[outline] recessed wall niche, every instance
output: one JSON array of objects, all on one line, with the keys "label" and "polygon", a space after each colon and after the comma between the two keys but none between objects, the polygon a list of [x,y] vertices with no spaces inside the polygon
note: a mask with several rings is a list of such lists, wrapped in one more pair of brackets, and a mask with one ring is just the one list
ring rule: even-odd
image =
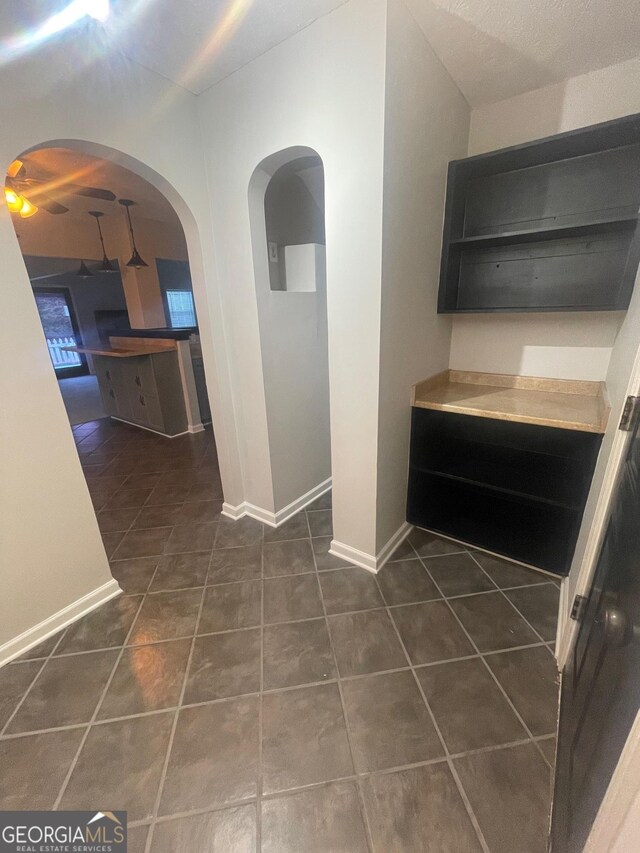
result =
[{"label": "recessed wall niche", "polygon": [[266,188],[264,199],[264,210],[270,287],[271,291],[312,292],[321,289],[325,276],[324,172],[321,159],[316,154],[291,159],[274,172]]}]

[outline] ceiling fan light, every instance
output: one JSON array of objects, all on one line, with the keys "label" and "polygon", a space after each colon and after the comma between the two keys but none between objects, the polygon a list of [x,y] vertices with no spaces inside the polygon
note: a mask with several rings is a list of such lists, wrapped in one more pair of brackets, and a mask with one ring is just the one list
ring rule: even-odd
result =
[{"label": "ceiling fan light", "polygon": [[5,187],[5,200],[10,211],[15,213],[19,212],[23,204],[23,200],[21,196],[12,189],[8,187]]},{"label": "ceiling fan light", "polygon": [[126,265],[128,267],[133,267],[139,269],[144,267],[148,267],[148,265],[141,257],[137,249],[134,249],[131,258]]},{"label": "ceiling fan light", "polygon": [[91,271],[82,259],[79,268],[76,274],[78,277],[85,278],[93,277],[93,273]]},{"label": "ceiling fan light", "polygon": [[12,178],[16,178],[23,166],[23,162],[19,159],[15,159],[10,165],[7,171],[8,176]]},{"label": "ceiling fan light", "polygon": [[22,218],[29,218],[38,212],[38,207],[34,205],[27,199],[23,196],[21,196],[22,200],[22,204],[19,210],[19,213]]}]

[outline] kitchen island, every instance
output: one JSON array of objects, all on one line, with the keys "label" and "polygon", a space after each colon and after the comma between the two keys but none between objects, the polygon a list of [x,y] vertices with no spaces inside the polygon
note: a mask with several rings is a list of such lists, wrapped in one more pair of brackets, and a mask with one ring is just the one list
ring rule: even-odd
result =
[{"label": "kitchen island", "polygon": [[[120,336],[110,336],[108,346],[84,347],[71,347],[67,349],[91,356],[105,410],[109,416],[168,437],[174,437],[189,432],[197,432],[203,430],[197,411],[197,398],[194,402],[195,389],[187,342],[180,342],[174,337]],[[179,347],[179,343],[187,343],[186,357]]]}]

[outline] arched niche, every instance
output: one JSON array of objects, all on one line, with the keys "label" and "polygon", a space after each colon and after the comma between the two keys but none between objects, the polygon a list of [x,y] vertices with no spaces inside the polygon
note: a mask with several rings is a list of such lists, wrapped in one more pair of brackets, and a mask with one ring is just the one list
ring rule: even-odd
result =
[{"label": "arched niche", "polygon": [[296,146],[270,155],[256,167],[249,184],[249,208],[274,499],[276,516],[288,506],[304,503],[304,496],[312,497],[331,487],[327,313],[324,207],[324,168],[320,154],[311,148]]}]

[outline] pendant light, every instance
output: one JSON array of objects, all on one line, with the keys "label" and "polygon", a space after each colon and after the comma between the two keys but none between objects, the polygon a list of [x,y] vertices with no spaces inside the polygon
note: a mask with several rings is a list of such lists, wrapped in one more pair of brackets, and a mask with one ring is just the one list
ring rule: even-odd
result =
[{"label": "pendant light", "polygon": [[118,199],[119,203],[125,207],[127,215],[130,233],[132,248],[132,256],[125,266],[130,267],[134,267],[137,269],[144,267],[148,267],[148,265],[141,257],[136,246],[134,232],[130,215],[130,207],[136,203],[129,199]]},{"label": "pendant light", "polygon": [[91,271],[82,259],[80,266],[76,274],[78,277],[85,278],[93,277],[93,273]]},{"label": "pendant light", "polygon": [[89,215],[95,218],[98,229],[100,242],[102,247],[103,257],[101,264],[97,269],[98,272],[105,273],[113,273],[117,272],[111,262],[108,258],[106,253],[104,241],[100,223],[100,218],[105,214],[100,211],[88,211]]}]

